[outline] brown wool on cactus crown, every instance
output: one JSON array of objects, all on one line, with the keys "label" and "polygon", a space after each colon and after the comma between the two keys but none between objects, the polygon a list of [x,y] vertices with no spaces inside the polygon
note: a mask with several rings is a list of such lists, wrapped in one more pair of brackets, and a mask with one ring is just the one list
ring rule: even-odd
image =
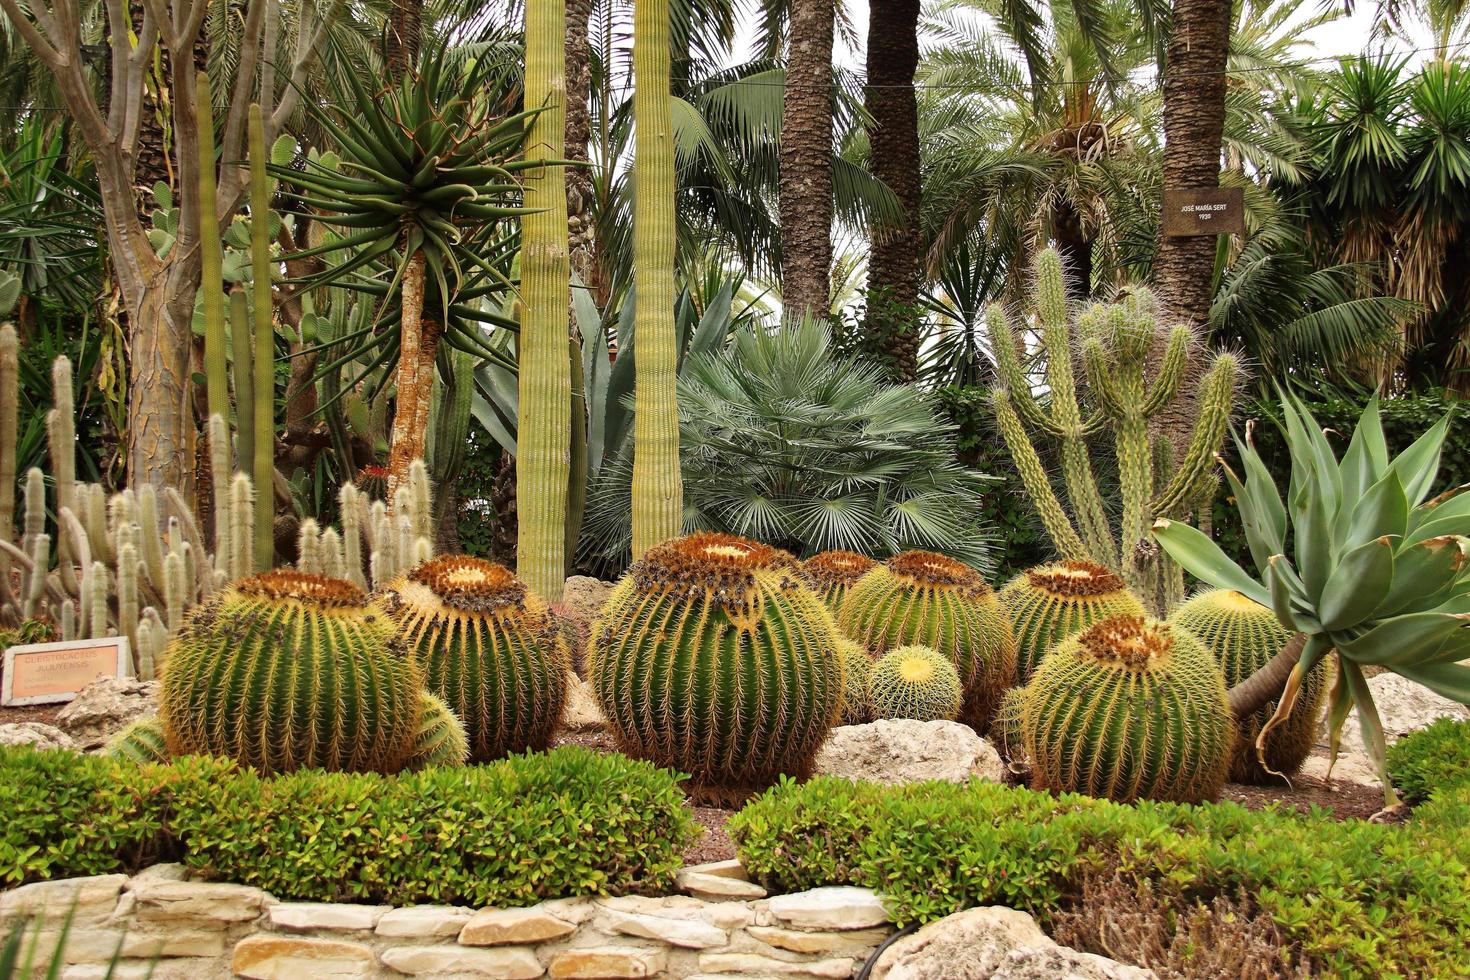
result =
[{"label": "brown wool on cactus crown", "polygon": [[938,553],[914,550],[906,552],[889,559],[884,563],[887,569],[896,576],[907,579],[921,587],[948,586],[979,597],[987,594],[992,590],[977,570],[962,562]]},{"label": "brown wool on cactus crown", "polygon": [[407,578],[426,586],[447,605],[468,612],[488,612],[525,606],[528,589],[509,569],[500,564],[465,555],[449,555],[433,558],[418,565],[407,574]]},{"label": "brown wool on cactus crown", "polygon": [[1102,620],[1078,636],[1079,653],[1090,656],[1101,663],[1117,665],[1129,670],[1144,671],[1158,666],[1169,658],[1174,641],[1169,624],[1132,615],[1119,615]]},{"label": "brown wool on cactus crown", "polygon": [[1032,568],[1025,572],[1028,582],[1033,588],[1067,598],[1088,597],[1122,591],[1125,585],[1120,576],[1104,566],[1086,561],[1064,560]]},{"label": "brown wool on cactus crown", "polygon": [[362,589],[350,581],[284,568],[245,577],[234,583],[233,589],[243,595],[276,600],[292,600],[323,608],[333,608],[365,606],[369,599]]},{"label": "brown wool on cactus crown", "polygon": [[878,563],[870,557],[849,551],[841,550],[830,550],[816,554],[802,563],[803,570],[821,586],[849,585],[855,582]]},{"label": "brown wool on cactus crown", "polygon": [[747,605],[747,594],[754,588],[758,572],[790,573],[780,581],[782,588],[805,586],[807,582],[798,562],[790,553],[755,541],[724,533],[698,532],[687,536],[668,540],[650,549],[629,571],[635,582],[642,590],[665,590],[690,598],[703,594],[733,605]]}]

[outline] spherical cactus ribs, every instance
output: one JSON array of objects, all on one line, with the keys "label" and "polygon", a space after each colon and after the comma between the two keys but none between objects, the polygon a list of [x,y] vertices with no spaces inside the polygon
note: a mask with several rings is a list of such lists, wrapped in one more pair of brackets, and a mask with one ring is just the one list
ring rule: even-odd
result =
[{"label": "spherical cactus ribs", "polygon": [[835,652],[842,665],[843,673],[843,703],[841,717],[842,725],[866,724],[874,719],[873,708],[868,695],[868,678],[873,665],[873,660],[861,645],[842,635],[839,631],[835,644]]},{"label": "spherical cactus ribs", "polygon": [[169,646],[160,687],[160,711],[170,755],[207,754],[225,756],[269,774],[306,768],[348,771],[398,771],[410,760],[418,718],[418,695],[423,688],[422,672],[398,641],[393,621],[353,583],[291,570],[278,570],[241,579],[194,608]]},{"label": "spherical cactus ribs", "polygon": [[829,550],[817,554],[805,560],[801,565],[818,592],[836,615],[849,589],[865,574],[879,563],[873,559],[855,552],[841,550]]},{"label": "spherical cactus ribs", "polygon": [[1023,685],[1028,682],[1042,658],[1060,641],[1106,618],[1116,615],[1145,615],[1143,604],[1125,587],[1122,579],[1106,567],[1085,561],[1064,560],[1025,570],[999,590],[998,597],[1010,615],[1017,642],[1017,683]]},{"label": "spherical cactus ribs", "polygon": [[469,755],[469,745],[466,733],[459,719],[442,698],[425,691],[419,694],[419,712],[413,754],[409,764],[412,769],[464,765]]},{"label": "spherical cactus ribs", "polygon": [[928,646],[911,645],[894,648],[878,659],[869,673],[868,695],[878,718],[910,719],[922,721],[953,720],[960,709],[963,698],[959,675],[949,658]]},{"label": "spherical cactus ribs", "polygon": [[911,550],[869,570],[849,591],[840,609],[839,624],[844,632],[877,655],[898,646],[917,644],[933,647],[954,663],[966,695],[958,719],[982,732],[986,731],[997,704],[1015,676],[1016,646],[1008,616],[993,591],[975,569],[945,555]]},{"label": "spherical cactus ribs", "polygon": [[[1289,640],[1292,632],[1282,627],[1271,610],[1240,593],[1229,590],[1210,590],[1201,592],[1175,609],[1170,622],[1195,634],[1211,652],[1222,669],[1227,689],[1241,682],[1273,658]],[[1299,771],[1315,742],[1317,726],[1329,684],[1328,665],[1324,660],[1308,675],[1291,715],[1268,735],[1264,749],[1264,766],[1256,746],[1258,735],[1278,706],[1275,700],[1248,716],[1236,719],[1236,738],[1229,777],[1236,782],[1262,784],[1278,780],[1272,773],[1290,776]]]},{"label": "spherical cactus ribs", "polygon": [[662,543],[648,551],[617,584],[591,630],[589,669],[592,686],[622,751],[689,774],[696,797],[732,803],[770,784],[781,774],[804,777],[842,706],[843,667],[835,650],[837,635],[831,615],[790,554],[731,535],[700,533]]},{"label": "spherical cactus ribs", "polygon": [[428,560],[397,578],[378,598],[398,626],[401,637],[424,669],[428,690],[442,698],[464,725],[473,762],[488,762],[509,754],[545,748],[562,714],[566,698],[569,655],[556,622],[546,604],[504,566],[469,556],[444,556]]},{"label": "spherical cactus ribs", "polygon": [[103,755],[137,764],[152,763],[166,763],[171,759],[167,746],[162,722],[155,715],[133,721],[112,737],[103,749]]},{"label": "spherical cactus ribs", "polygon": [[1059,644],[1043,662],[1022,694],[1020,727],[1033,788],[1075,792],[1127,802],[1142,798],[1196,803],[1216,797],[1225,778],[1234,737],[1223,675],[1204,645],[1189,632],[1160,621],[1134,616],[1116,616],[1102,621]]}]

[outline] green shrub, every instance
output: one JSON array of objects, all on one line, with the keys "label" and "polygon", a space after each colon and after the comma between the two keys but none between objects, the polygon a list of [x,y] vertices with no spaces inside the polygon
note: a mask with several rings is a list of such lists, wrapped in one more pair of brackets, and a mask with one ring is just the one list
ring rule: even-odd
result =
[{"label": "green shrub", "polygon": [[622,757],[566,747],[543,755],[514,756],[487,766],[441,768],[395,776],[306,771],[270,778],[219,760],[189,758],[167,765],[137,766],[117,760],[23,750],[0,750],[0,801],[8,818],[0,835],[0,882],[14,884],[46,878],[137,870],[160,853],[173,853],[201,877],[258,885],[282,899],[514,906],[562,895],[623,893],[667,888],[695,831],[673,773]]},{"label": "green shrub", "polygon": [[[764,794],[732,819],[729,829],[747,869],[772,888],[804,888],[827,884],[859,884],[880,891],[897,922],[929,921],[974,905],[1002,904],[1025,909],[1044,918],[1072,908],[1087,877],[1113,875],[1189,903],[1177,910],[1182,916],[1219,897],[1244,902],[1274,923],[1294,960],[1318,973],[1337,976],[1458,976],[1470,971],[1470,949],[1457,938],[1470,928],[1470,877],[1453,828],[1414,824],[1403,827],[1336,821],[1326,813],[1250,812],[1234,804],[1187,805],[1150,803],[1128,806],[1072,795],[1055,795],[985,783],[919,784],[895,790],[822,778],[798,786],[788,782]],[[1470,798],[1455,812],[1470,818]]]},{"label": "green shrub", "polygon": [[1389,747],[1386,758],[1389,775],[1408,803],[1415,804],[1429,800],[1439,790],[1470,786],[1470,722],[1444,718],[1423,729],[1413,733]]}]

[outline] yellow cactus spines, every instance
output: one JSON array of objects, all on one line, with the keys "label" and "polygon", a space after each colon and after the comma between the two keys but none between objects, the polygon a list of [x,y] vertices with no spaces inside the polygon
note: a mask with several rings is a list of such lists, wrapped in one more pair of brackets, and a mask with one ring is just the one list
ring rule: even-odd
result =
[{"label": "yellow cactus spines", "polygon": [[874,662],[862,646],[843,635],[839,632],[835,646],[835,653],[842,666],[843,674],[843,702],[841,720],[844,725],[864,724],[873,720],[873,708],[868,696],[868,677]]},{"label": "yellow cactus spines", "polygon": [[[1195,634],[1213,654],[1224,673],[1227,688],[1239,684],[1272,659],[1293,636],[1282,626],[1271,610],[1237,591],[1218,589],[1201,592],[1176,609],[1169,621]],[[1275,781],[1273,774],[1291,776],[1301,768],[1316,739],[1317,727],[1329,684],[1328,665],[1324,659],[1307,676],[1291,714],[1269,732],[1264,749],[1264,766],[1256,747],[1257,737],[1278,706],[1275,698],[1251,714],[1236,718],[1237,736],[1229,773],[1232,781],[1257,784]]]},{"label": "yellow cactus spines", "polygon": [[394,581],[379,598],[399,629],[401,638],[424,669],[429,690],[443,699],[465,727],[472,762],[487,762],[512,753],[545,748],[565,706],[569,655],[548,606],[511,572],[501,565],[468,556],[442,556],[422,563]]},{"label": "yellow cactus spines", "polygon": [[1187,802],[1214,799],[1225,779],[1235,735],[1222,673],[1200,641],[1188,631],[1157,620],[1127,615],[1108,618],[1061,643],[1044,659],[1020,697],[1019,738],[1032,767],[1032,788],[1081,793],[1127,802],[1142,798]]},{"label": "yellow cactus spines", "polygon": [[1140,600],[1127,590],[1120,576],[1103,566],[1088,561],[1064,560],[1028,569],[1000,588],[998,596],[1010,615],[1017,642],[1017,684],[1028,682],[1042,658],[1061,640],[1106,618],[1116,615],[1144,615],[1145,610]]},{"label": "yellow cactus spines", "polygon": [[785,552],[730,535],[701,533],[665,542],[645,552],[613,590],[590,632],[589,679],[622,751],[690,774],[695,794],[704,799],[734,801],[770,784],[781,774],[804,777],[843,704],[843,673],[832,616],[794,559]]},{"label": "yellow cactus spines", "polygon": [[880,718],[909,719],[922,721],[954,720],[963,700],[959,676],[950,659],[929,646],[909,645],[893,649],[878,659],[869,673],[868,693],[875,715]]},{"label": "yellow cactus spines", "polygon": [[110,757],[141,764],[146,763],[167,763],[170,759],[162,723],[156,715],[133,721],[110,739],[103,750],[103,754]]},{"label": "yellow cactus spines", "polygon": [[936,553],[911,550],[869,570],[849,591],[837,616],[843,632],[877,655],[895,647],[916,644],[930,646],[947,656],[956,668],[966,695],[958,719],[984,732],[1004,691],[1012,684],[1016,667],[1016,644],[1008,616],[993,592],[978,571],[959,561]]},{"label": "yellow cactus spines", "polygon": [[306,768],[351,771],[398,771],[411,759],[418,716],[418,696],[423,687],[421,670],[399,643],[393,621],[353,583],[292,570],[279,570],[248,577],[220,590],[192,610],[168,648],[161,679],[160,712],[170,755],[207,754],[225,756],[269,774]]},{"label": "yellow cactus spines", "polygon": [[842,550],[830,550],[819,553],[804,561],[802,567],[834,614],[839,610],[848,590],[865,574],[878,564],[876,560],[854,552]]},{"label": "yellow cactus spines", "polygon": [[464,765],[469,755],[469,745],[465,730],[459,719],[442,698],[424,691],[419,695],[419,710],[413,754],[408,767],[414,769]]}]

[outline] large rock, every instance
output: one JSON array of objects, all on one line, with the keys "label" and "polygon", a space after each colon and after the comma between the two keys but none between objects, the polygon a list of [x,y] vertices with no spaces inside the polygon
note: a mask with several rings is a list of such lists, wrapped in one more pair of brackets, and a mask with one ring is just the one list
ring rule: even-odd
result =
[{"label": "large rock", "polygon": [[57,715],[57,725],[85,750],[100,749],[120,730],[139,718],[157,714],[158,684],[152,681],[141,681],[130,678],[111,678],[103,677],[87,685]]},{"label": "large rock", "polygon": [[[1447,699],[1414,682],[1392,673],[1384,673],[1369,679],[1368,683],[1382,723],[1387,741],[1391,744],[1414,731],[1427,727],[1439,718],[1470,719],[1470,708]],[[1358,715],[1355,709],[1344,723],[1341,745],[1343,752],[1358,753],[1364,752]],[[1325,715],[1319,738],[1324,744],[1327,740]]]},{"label": "large rock", "polygon": [[0,747],[26,746],[41,750],[49,750],[62,749],[76,751],[80,748],[73,739],[63,731],[55,726],[39,722],[28,721],[0,724]]},{"label": "large rock", "polygon": [[560,604],[568,615],[575,619],[585,622],[589,622],[598,616],[614,584],[586,576],[572,576],[565,580],[563,596]]},{"label": "large rock", "polygon": [[1030,914],[1003,907],[995,906],[970,909],[933,922],[890,946],[879,958],[872,974],[873,980],[1085,980],[1145,980],[1157,976],[1150,970],[1121,964],[1107,958],[1060,946],[1043,933]]},{"label": "large rock", "polygon": [[888,784],[898,784],[930,780],[961,782],[972,777],[998,782],[1004,780],[1004,765],[996,750],[968,726],[955,722],[884,719],[869,724],[835,727],[818,755],[815,764],[816,774]]}]

